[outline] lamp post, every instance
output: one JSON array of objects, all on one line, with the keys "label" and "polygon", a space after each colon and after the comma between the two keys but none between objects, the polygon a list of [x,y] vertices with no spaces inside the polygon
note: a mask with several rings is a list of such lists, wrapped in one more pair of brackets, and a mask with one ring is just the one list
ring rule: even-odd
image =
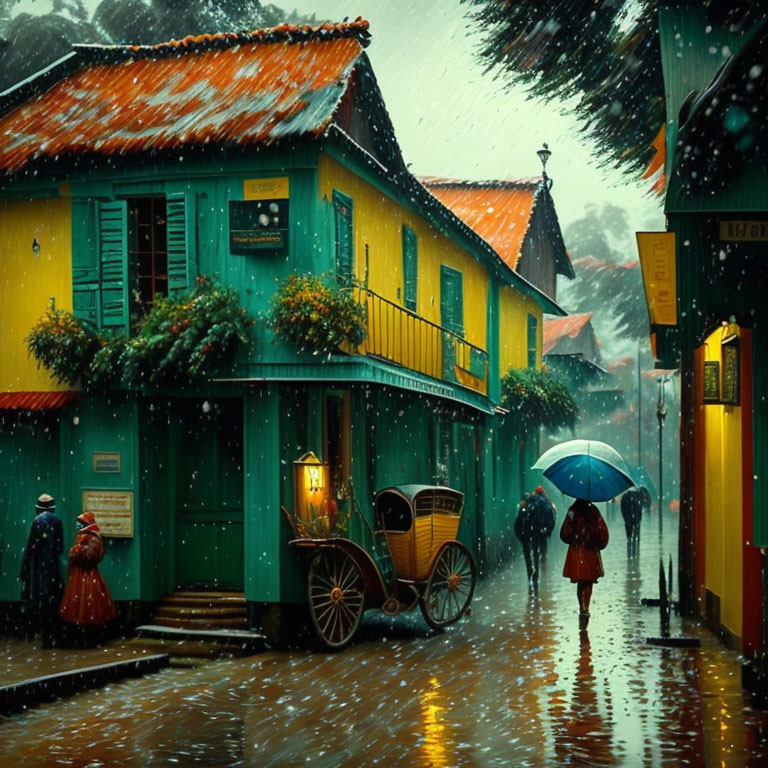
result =
[{"label": "lamp post", "polygon": [[656,411],[659,425],[659,524],[659,532],[661,536],[663,524],[662,520],[663,504],[663,428],[668,409],[665,400],[665,391],[666,377],[663,376],[658,379],[659,387],[659,391]]},{"label": "lamp post", "polygon": [[546,164],[552,153],[549,149],[547,143],[543,143],[542,149],[537,150],[537,154],[542,164],[542,177],[547,189],[551,189],[553,183],[546,173]]}]

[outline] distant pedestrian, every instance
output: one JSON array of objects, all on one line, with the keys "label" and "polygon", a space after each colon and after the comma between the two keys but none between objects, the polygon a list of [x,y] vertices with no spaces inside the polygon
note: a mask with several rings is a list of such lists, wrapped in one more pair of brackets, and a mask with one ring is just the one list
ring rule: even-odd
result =
[{"label": "distant pedestrian", "polygon": [[27,623],[26,632],[30,640],[40,628],[43,648],[48,648],[56,645],[58,635],[57,628],[57,608],[61,597],[63,586],[60,572],[59,557],[63,550],[63,533],[62,524],[55,511],[55,499],[50,495],[45,493],[39,496],[35,508],[36,515],[32,523],[21,564],[22,600],[25,606]]},{"label": "distant pedestrian", "polygon": [[69,558],[68,581],[59,612],[61,618],[80,629],[81,639],[87,643],[91,642],[99,630],[117,615],[117,611],[108,588],[98,568],[104,554],[104,547],[99,528],[92,513],[86,511],[77,518],[78,530],[75,543],[70,549]]},{"label": "distant pedestrian", "polygon": [[609,539],[608,529],[596,505],[581,499],[576,499],[568,510],[560,531],[560,539],[569,545],[563,571],[564,576],[577,584],[577,594],[579,605],[579,628],[586,631],[589,621],[589,608],[593,585],[604,573],[600,551],[606,547]]},{"label": "distant pedestrian", "polygon": [[546,559],[548,540],[552,533],[556,522],[555,507],[547,497],[543,487],[539,485],[533,493],[526,495],[518,506],[517,517],[515,523],[515,533],[522,545],[526,565],[528,580],[535,588],[538,584],[538,577],[540,566]]},{"label": "distant pedestrian", "polygon": [[645,495],[647,488],[633,486],[622,494],[620,503],[622,516],[624,520],[627,540],[627,551],[628,557],[636,557],[639,553],[639,543],[643,509],[645,505]]}]

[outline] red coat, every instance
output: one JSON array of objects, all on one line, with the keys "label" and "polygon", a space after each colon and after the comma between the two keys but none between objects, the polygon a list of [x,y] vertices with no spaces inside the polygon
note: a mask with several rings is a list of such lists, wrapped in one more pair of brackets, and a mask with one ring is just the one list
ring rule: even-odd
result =
[{"label": "red coat", "polygon": [[573,582],[583,581],[596,582],[604,573],[600,551],[607,546],[609,535],[606,524],[599,511],[593,504],[582,500],[577,500],[569,509],[561,528],[560,535],[561,540],[569,545],[563,571],[563,575]]},{"label": "red coat", "polygon": [[81,529],[76,536],[76,541],[69,553],[68,581],[58,614],[65,620],[76,625],[102,625],[117,616],[117,611],[107,586],[98,568],[98,564],[104,557],[104,545],[97,525],[93,524]]}]

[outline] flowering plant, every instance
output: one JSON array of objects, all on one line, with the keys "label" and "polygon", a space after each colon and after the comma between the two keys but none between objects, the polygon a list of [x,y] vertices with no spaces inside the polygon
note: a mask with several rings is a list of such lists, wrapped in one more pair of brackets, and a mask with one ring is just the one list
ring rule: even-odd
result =
[{"label": "flowering plant", "polygon": [[267,319],[269,325],[277,335],[293,342],[302,350],[318,354],[333,352],[343,346],[358,347],[366,337],[366,314],[364,306],[358,303],[350,290],[343,290],[317,276],[293,274],[281,282],[272,300]]},{"label": "flowering plant", "polygon": [[542,427],[552,430],[564,427],[574,428],[578,415],[578,407],[564,384],[545,368],[541,370],[511,368],[502,381],[502,405],[516,415],[524,430]]},{"label": "flowering plant", "polygon": [[198,277],[193,292],[185,295],[156,299],[151,309],[137,324],[135,336],[128,338],[121,334],[104,334],[66,310],[48,309],[32,330],[26,340],[30,352],[42,366],[48,369],[56,380],[71,386],[79,384],[85,389],[102,389],[121,380],[128,385],[192,382],[209,379],[233,359],[240,344],[248,341],[250,327],[254,322],[239,304],[237,293],[232,288],[225,288],[206,277]]}]

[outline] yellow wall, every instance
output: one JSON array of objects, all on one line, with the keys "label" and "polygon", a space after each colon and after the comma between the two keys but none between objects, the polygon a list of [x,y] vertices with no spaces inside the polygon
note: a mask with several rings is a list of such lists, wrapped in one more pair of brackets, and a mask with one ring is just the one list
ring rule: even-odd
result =
[{"label": "yellow wall", "polygon": [[[740,406],[705,404],[704,409],[706,442],[705,453],[706,536],[705,573],[706,587],[720,597],[721,623],[739,638],[742,633],[742,558],[741,425],[742,415]],[[732,325],[720,328],[710,335],[705,343],[705,360],[719,360],[722,369],[721,340],[739,331],[738,327]]]},{"label": "yellow wall", "polygon": [[440,325],[440,266],[444,265],[460,271],[463,277],[465,339],[472,344],[487,350],[486,332],[488,275],[486,267],[453,241],[438,232],[416,214],[405,209],[337,162],[322,154],[319,163],[319,191],[322,198],[330,203],[334,188],[352,198],[355,241],[355,277],[362,282],[365,276],[365,244],[369,245],[368,289],[402,306],[404,286],[402,243],[402,225],[408,226],[417,236],[418,250],[417,314]]},{"label": "yellow wall", "polygon": [[[35,360],[29,357],[24,339],[49,304],[50,297],[55,297],[56,307],[71,309],[71,202],[69,198],[33,200],[0,200],[0,319],[0,391],[45,391],[65,388],[55,384],[44,369],[38,370]],[[40,255],[36,258],[31,247],[35,238],[41,246]]]},{"label": "yellow wall", "polygon": [[541,360],[543,325],[542,311],[533,299],[520,293],[510,286],[503,286],[500,293],[500,343],[499,347],[500,363],[499,370],[502,378],[510,368],[527,368],[528,364],[527,329],[527,315],[531,314],[537,317],[537,368],[541,367]]}]

